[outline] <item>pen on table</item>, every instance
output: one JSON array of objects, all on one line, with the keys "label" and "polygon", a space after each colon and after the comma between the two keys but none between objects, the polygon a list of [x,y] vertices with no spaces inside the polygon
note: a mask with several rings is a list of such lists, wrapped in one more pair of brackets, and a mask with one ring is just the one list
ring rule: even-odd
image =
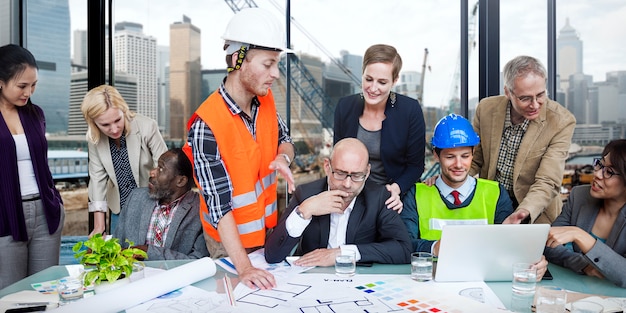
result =
[{"label": "pen on table", "polygon": [[230,305],[234,307],[236,306],[236,303],[233,292],[232,284],[229,278],[225,275],[223,279],[225,287],[225,290],[227,294],[229,301]]},{"label": "pen on table", "polygon": [[222,262],[228,266],[236,271],[236,269],[234,265],[225,258],[220,259]]}]

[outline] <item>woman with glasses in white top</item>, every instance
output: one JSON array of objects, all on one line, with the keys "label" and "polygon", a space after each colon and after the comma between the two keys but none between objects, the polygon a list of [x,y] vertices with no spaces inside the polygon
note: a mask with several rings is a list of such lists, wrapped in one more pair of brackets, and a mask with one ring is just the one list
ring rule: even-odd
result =
[{"label": "woman with glasses in white top", "polygon": [[626,220],[626,139],[613,140],[605,146],[601,158],[593,159],[594,177],[591,185],[583,185],[574,187],[558,218],[553,222],[546,244],[545,255],[549,262],[569,268],[577,273],[607,279],[619,286],[626,288]]}]

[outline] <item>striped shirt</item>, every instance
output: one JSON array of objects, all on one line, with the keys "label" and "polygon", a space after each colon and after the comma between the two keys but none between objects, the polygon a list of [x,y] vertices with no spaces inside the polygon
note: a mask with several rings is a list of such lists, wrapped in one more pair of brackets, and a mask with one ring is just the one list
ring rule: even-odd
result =
[{"label": "striped shirt", "polygon": [[[219,222],[223,216],[232,210],[232,196],[233,186],[229,175],[222,160],[214,134],[206,123],[200,118],[196,118],[191,127],[188,136],[187,143],[192,147],[194,162],[194,169],[209,212],[208,220],[216,229]],[[233,115],[239,115],[255,140],[256,138],[256,121],[260,104],[256,97],[253,98],[251,108],[251,116],[248,116],[235,102],[227,92],[223,81],[218,91]],[[287,143],[294,143],[289,135],[289,130],[286,124],[277,112],[278,128],[278,144]]]},{"label": "striped shirt", "polygon": [[515,158],[524,135],[529,125],[529,120],[525,119],[523,123],[514,126],[511,121],[511,103],[509,100],[507,107],[499,153],[497,163],[495,180],[502,184],[508,192],[511,199],[515,199],[513,191],[513,173],[515,161]]}]

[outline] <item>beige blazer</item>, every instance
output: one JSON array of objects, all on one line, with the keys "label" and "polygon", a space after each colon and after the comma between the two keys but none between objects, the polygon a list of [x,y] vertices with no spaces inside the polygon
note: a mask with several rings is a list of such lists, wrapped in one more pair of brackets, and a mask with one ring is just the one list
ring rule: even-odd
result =
[{"label": "beige blazer", "polygon": [[[538,223],[551,223],[561,213],[562,203],[560,192],[563,172],[576,122],[574,116],[566,109],[555,101],[549,100],[540,108],[540,117],[530,122],[521,143],[514,163],[513,182],[514,195],[519,203],[518,209],[523,208],[530,212],[532,221]],[[479,177],[494,180],[496,175],[496,168],[504,124],[508,99],[506,96],[494,96],[482,99],[477,107],[473,121],[473,125],[480,137],[480,143],[475,149],[470,175],[479,174]]]},{"label": "beige blazer", "polygon": [[[167,151],[167,147],[159,131],[156,121],[142,115],[136,114],[135,118],[131,121],[130,126],[131,132],[126,136],[126,140],[130,164],[135,181],[138,187],[147,187],[151,169],[155,167],[161,154]],[[116,177],[112,161],[109,145],[109,138],[103,135],[97,144],[89,143],[89,174],[90,178],[88,188],[89,202],[100,201],[106,201],[109,208],[114,214],[119,214],[120,210],[120,196]]]}]

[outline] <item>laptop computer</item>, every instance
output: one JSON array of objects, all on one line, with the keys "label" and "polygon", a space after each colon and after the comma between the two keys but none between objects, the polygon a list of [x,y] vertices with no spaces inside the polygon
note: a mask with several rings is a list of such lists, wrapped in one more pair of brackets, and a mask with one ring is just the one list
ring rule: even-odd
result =
[{"label": "laptop computer", "polygon": [[549,224],[498,224],[496,225],[447,225],[443,227],[435,273],[435,281],[442,282],[491,281],[512,281],[512,264],[518,262],[533,263],[539,261],[542,256],[550,226]]}]

